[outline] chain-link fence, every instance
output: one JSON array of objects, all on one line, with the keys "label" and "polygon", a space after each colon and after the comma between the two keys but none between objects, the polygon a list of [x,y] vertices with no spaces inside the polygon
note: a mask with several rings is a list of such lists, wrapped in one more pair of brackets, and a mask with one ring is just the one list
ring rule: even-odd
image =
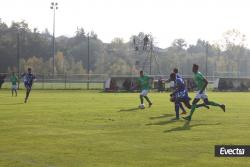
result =
[{"label": "chain-link fence", "polygon": [[[106,90],[107,84],[108,79],[112,78],[117,81],[120,77],[120,80],[122,87],[126,87],[125,82],[133,78],[137,78],[137,75],[118,75],[96,74],[89,74],[91,75],[83,74],[58,74],[54,75],[50,74],[35,74],[36,79],[33,85],[33,89],[41,89],[45,90],[58,89],[74,89],[97,90]],[[163,79],[163,85],[164,89],[166,88],[170,88],[172,83],[170,82],[165,82],[169,77],[169,75],[149,75],[153,80],[152,89],[159,89],[159,81]],[[209,82],[208,89],[212,89],[218,87],[218,78],[228,78],[228,82],[236,79],[241,80],[249,77],[235,77],[215,76],[208,76],[207,78]],[[10,78],[11,74],[5,73],[0,73],[0,88],[5,89],[10,89],[11,85]],[[192,76],[183,76],[187,85],[193,85],[188,82],[192,81]],[[19,76],[19,89],[24,89],[23,78]],[[236,81],[232,82],[236,84]],[[245,86],[246,84],[242,82]]]},{"label": "chain-link fence", "polygon": [[[104,89],[104,84],[107,79],[108,79],[108,75],[98,74],[93,74],[89,75],[85,74],[58,74],[54,75],[48,74],[35,74],[36,78],[33,85],[33,89]],[[3,85],[2,86],[3,89],[7,89],[11,88],[10,76],[12,76],[10,74],[2,73],[1,75],[0,73],[0,78],[4,76],[5,76]],[[23,79],[22,77],[19,77],[19,89],[23,89],[24,88]]]},{"label": "chain-link fence", "polygon": [[[55,89],[83,89],[90,90],[88,89],[104,90],[105,88],[105,82],[110,78],[123,78],[122,81],[126,78],[136,78],[139,76],[137,75],[117,75],[95,74],[89,74],[91,75],[83,74],[58,74],[54,75],[50,74],[35,74],[36,78],[36,79],[33,85],[33,89],[42,89],[46,90]],[[5,73],[0,73],[0,80],[2,79],[3,83],[1,87],[3,88],[1,89],[9,89],[11,88],[11,84],[10,79],[11,74]],[[159,79],[167,80],[170,77],[167,75],[151,75],[150,77],[154,78],[154,83],[151,87],[157,89],[157,83]],[[19,80],[19,89],[24,89],[23,79],[20,75]],[[164,82],[164,87],[170,87],[171,84],[167,82]],[[183,76],[189,78],[192,76]]]}]

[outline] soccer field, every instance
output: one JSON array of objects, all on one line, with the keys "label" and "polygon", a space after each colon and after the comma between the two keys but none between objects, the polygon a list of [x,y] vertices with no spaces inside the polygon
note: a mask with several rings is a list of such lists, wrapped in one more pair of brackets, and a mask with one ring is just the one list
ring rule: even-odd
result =
[{"label": "soccer field", "polygon": [[[214,157],[214,146],[218,144],[241,144],[245,145],[250,144],[250,112],[249,108],[250,93],[220,93],[208,92],[209,98],[212,100],[225,103],[227,107],[226,113],[222,112],[219,108],[201,109],[195,111],[192,122],[188,125],[183,119],[175,122],[169,120],[174,117],[174,108],[173,104],[169,102],[169,93],[152,93],[148,95],[152,100],[153,104],[152,108],[143,110],[137,109],[139,102],[138,93],[101,93],[94,91],[39,91],[35,90],[31,92],[30,99],[27,104],[23,103],[25,91],[20,91],[18,97],[11,97],[11,92],[4,90],[0,90],[0,166],[35,167],[112,167],[215,167],[245,167],[250,166],[250,158],[222,158]],[[193,99],[195,94],[190,94]]]}]

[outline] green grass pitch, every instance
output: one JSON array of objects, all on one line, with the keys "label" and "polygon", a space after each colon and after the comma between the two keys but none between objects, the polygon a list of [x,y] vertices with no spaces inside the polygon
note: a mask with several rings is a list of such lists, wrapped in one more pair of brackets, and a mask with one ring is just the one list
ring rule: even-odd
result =
[{"label": "green grass pitch", "polygon": [[[219,108],[202,109],[196,110],[193,117],[193,121],[188,125],[182,120],[175,122],[169,120],[174,117],[174,109],[173,104],[169,102],[169,93],[150,93],[149,96],[154,103],[151,109],[138,110],[137,108],[139,101],[137,93],[101,93],[94,91],[41,91],[35,90],[31,92],[31,97],[27,104],[23,104],[24,96],[24,91],[20,91],[18,97],[11,97],[10,91],[4,90],[0,90],[0,166],[21,167],[105,167],[206,167],[231,167],[250,166],[250,158],[222,158],[214,157],[214,145],[219,144],[250,144],[250,106],[249,101],[250,97],[250,93],[218,93],[208,92],[209,98],[212,100],[225,103],[227,107],[227,112],[223,113]],[[195,94],[191,94],[192,99]]]}]

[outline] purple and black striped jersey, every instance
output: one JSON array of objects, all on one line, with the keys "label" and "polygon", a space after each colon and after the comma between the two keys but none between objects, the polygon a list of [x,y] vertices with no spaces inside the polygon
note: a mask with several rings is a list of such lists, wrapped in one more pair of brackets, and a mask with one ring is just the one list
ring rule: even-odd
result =
[{"label": "purple and black striped jersey", "polygon": [[26,73],[22,76],[24,76],[24,84],[27,85],[32,86],[33,82],[33,81],[35,78],[36,77],[32,74]]}]

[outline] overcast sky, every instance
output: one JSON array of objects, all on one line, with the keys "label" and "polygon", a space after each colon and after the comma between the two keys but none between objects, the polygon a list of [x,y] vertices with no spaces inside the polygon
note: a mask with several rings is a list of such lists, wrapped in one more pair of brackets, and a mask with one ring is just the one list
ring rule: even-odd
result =
[{"label": "overcast sky", "polygon": [[[250,0],[57,0],[59,8],[56,12],[56,36],[64,35],[69,36],[73,36],[77,27],[82,27],[87,31],[95,31],[100,39],[105,42],[109,42],[115,37],[119,37],[127,41],[131,35],[141,32],[152,33],[156,40],[158,46],[165,48],[169,46],[174,39],[179,38],[184,38],[190,44],[195,43],[198,38],[208,40],[212,43],[222,39],[222,34],[226,31],[234,28],[246,35],[249,43],[250,33]],[[46,27],[52,33],[52,11],[50,7],[51,0],[0,0],[0,18],[9,25],[13,21],[18,21],[25,20],[31,28],[37,28],[42,32]],[[248,48],[250,45],[248,42]]]}]

